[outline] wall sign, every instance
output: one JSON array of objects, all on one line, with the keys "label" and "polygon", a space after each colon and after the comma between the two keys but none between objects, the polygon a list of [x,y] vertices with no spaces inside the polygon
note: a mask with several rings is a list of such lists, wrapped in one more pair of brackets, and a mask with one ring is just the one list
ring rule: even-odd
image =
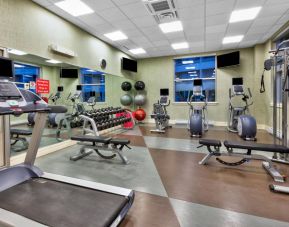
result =
[{"label": "wall sign", "polygon": [[36,82],[36,93],[44,94],[48,94],[50,91],[50,84],[49,82],[51,81],[42,79],[37,79]]}]

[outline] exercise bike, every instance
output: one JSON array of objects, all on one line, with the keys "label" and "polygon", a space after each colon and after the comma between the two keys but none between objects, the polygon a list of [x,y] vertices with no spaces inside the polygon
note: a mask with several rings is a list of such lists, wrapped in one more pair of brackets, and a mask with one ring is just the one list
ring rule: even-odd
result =
[{"label": "exercise bike", "polygon": [[207,110],[207,95],[203,95],[202,88],[202,80],[198,79],[194,80],[193,94],[190,96],[188,96],[187,104],[188,104],[190,108],[189,109],[188,130],[190,131],[191,137],[202,137],[203,133],[207,131],[208,131],[209,126],[207,118],[208,111]]},{"label": "exercise bike", "polygon": [[[243,78],[232,78],[232,88],[229,89],[229,96],[230,102],[229,100],[228,122],[227,129],[231,132],[237,133],[242,139],[250,141],[256,141],[257,126],[255,118],[251,116],[249,110],[249,106],[253,105],[252,96],[250,89],[248,87],[246,94],[243,84]],[[237,104],[233,104],[239,99],[244,105]],[[250,102],[249,104],[249,100],[251,100]]]},{"label": "exercise bike", "polygon": [[158,100],[158,102],[153,105],[153,113],[151,114],[151,118],[155,120],[155,123],[156,129],[150,130],[151,132],[164,133],[167,128],[169,128],[173,127],[169,125],[169,121],[170,117],[167,112],[166,107],[168,107],[170,105],[170,101],[168,98],[169,93],[169,89],[160,89],[160,100]]}]

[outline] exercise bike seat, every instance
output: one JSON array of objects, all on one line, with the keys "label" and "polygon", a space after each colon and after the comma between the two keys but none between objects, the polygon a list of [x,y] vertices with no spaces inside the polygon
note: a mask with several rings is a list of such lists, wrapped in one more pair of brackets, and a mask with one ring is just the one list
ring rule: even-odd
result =
[{"label": "exercise bike seat", "polygon": [[241,149],[254,150],[268,152],[288,153],[289,153],[289,148],[281,145],[267,144],[255,143],[251,142],[247,142],[229,141],[224,141],[224,146],[228,148],[237,148]]},{"label": "exercise bike seat", "polygon": [[84,135],[80,135],[78,136],[73,136],[72,135],[71,140],[81,141],[79,142],[87,142],[98,143],[109,144],[112,139],[111,137],[94,136]]},{"label": "exercise bike seat", "polygon": [[200,139],[199,142],[199,144],[206,146],[208,146],[221,147],[222,145],[221,141],[220,140],[206,139]]}]

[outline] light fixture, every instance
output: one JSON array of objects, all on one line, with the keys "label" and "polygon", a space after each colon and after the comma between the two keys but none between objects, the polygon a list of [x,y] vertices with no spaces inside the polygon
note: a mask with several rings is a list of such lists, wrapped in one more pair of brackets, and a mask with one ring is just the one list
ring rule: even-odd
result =
[{"label": "light fixture", "polygon": [[182,43],[177,43],[171,44],[172,48],[176,50],[179,49],[185,49],[189,47],[188,43],[186,42],[180,42]]},{"label": "light fixture", "polygon": [[79,0],[65,0],[55,3],[56,7],[57,6],[68,13],[75,17],[88,14],[94,13],[94,11],[87,5],[81,1]]},{"label": "light fixture", "polygon": [[242,41],[242,40],[244,36],[245,35],[239,35],[235,36],[231,36],[225,37],[223,38],[223,42],[221,43],[226,44],[233,43],[237,43],[241,41]]},{"label": "light fixture", "polygon": [[14,49],[8,49],[8,53],[10,53],[16,55],[22,56],[23,55],[27,55],[27,53],[25,52]]},{"label": "light fixture", "polygon": [[196,67],[194,66],[190,66],[192,67],[186,67],[184,68],[188,70],[192,69],[196,69]]},{"label": "light fixture", "polygon": [[129,51],[132,53],[137,55],[138,54],[144,54],[147,52],[142,48],[137,48],[135,49],[130,49]]},{"label": "light fixture", "polygon": [[182,61],[182,64],[193,64],[195,62],[192,60],[186,60]]},{"label": "light fixture", "polygon": [[255,19],[260,11],[262,7],[253,7],[253,8],[238,10],[233,11],[231,14],[229,22],[232,23],[243,21],[246,21]]},{"label": "light fixture", "polygon": [[129,39],[128,38],[125,34],[120,31],[114,31],[116,32],[108,33],[104,34],[104,36],[105,36],[111,40],[114,41]]},{"label": "light fixture", "polygon": [[85,71],[90,72],[95,72],[95,71],[91,69],[88,69]]},{"label": "light fixture", "polygon": [[61,62],[56,60],[50,59],[51,60],[46,60],[46,62],[53,64],[58,64],[63,62]]},{"label": "light fixture", "polygon": [[18,64],[14,64],[14,67],[17,68],[25,68],[25,66],[23,65]]},{"label": "light fixture", "polygon": [[172,22],[171,22],[159,24],[159,26],[163,33],[169,33],[173,32],[182,31],[183,29],[182,22],[180,21],[174,21]]}]

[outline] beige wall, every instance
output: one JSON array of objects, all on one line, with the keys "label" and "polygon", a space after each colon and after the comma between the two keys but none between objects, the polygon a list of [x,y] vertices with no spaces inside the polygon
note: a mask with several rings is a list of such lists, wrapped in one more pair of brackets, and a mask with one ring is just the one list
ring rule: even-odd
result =
[{"label": "beige wall", "polygon": [[[100,70],[99,65],[99,61],[103,58],[107,60],[107,67],[104,71],[113,75],[126,76],[130,76],[130,74],[121,70],[120,58],[129,56],[102,41],[94,37],[77,27],[29,0],[0,0],[0,13],[1,17],[0,24],[0,46],[18,49],[26,52],[32,54],[47,58],[51,58],[76,65]],[[56,44],[72,50],[76,52],[78,56],[74,58],[70,58],[52,53],[47,46],[52,44]]]},{"label": "beige wall", "polygon": [[[264,95],[259,94],[260,84],[260,80],[263,67],[264,53],[264,45],[257,45],[256,47],[243,49],[240,50],[240,65],[238,66],[221,69],[217,69],[216,98],[216,103],[213,103],[208,106],[209,115],[209,119],[216,122],[227,122],[227,112],[229,99],[228,95],[228,91],[231,85],[232,78],[242,76],[244,79],[245,86],[250,87],[254,98],[254,106],[251,107],[251,113],[257,118],[258,124],[266,124],[267,115],[263,113],[265,106]],[[170,90],[170,98],[172,102],[174,99],[174,57],[162,57],[160,58],[155,58],[140,60],[138,62],[138,69],[137,80],[142,80],[146,83],[147,97],[147,102],[144,108],[148,114],[152,112],[153,103],[156,102],[159,96],[159,92],[160,86],[164,88],[168,87]],[[188,104],[172,103],[168,110],[172,119],[174,120],[178,119],[183,120],[188,118]],[[223,51],[215,53],[197,54],[188,55],[191,56],[195,56],[217,54],[221,54],[226,52]]]}]

